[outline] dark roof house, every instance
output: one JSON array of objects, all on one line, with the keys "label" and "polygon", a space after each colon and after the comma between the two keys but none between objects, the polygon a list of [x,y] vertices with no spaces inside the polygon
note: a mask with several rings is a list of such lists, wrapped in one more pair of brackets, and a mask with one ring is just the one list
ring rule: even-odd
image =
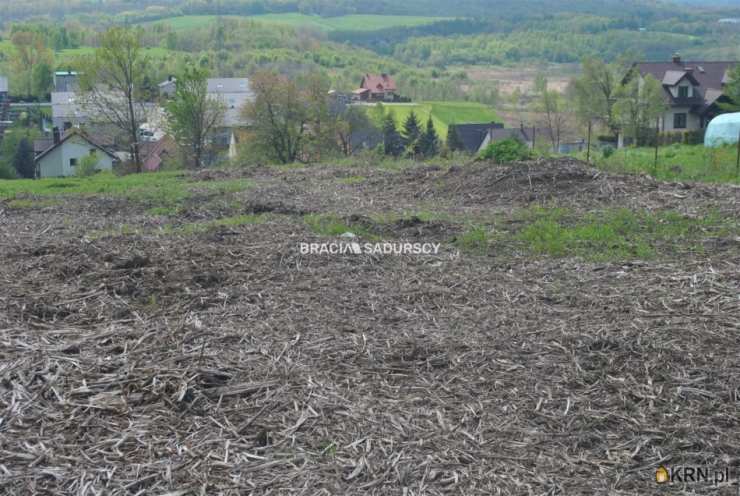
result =
[{"label": "dark roof house", "polygon": [[504,124],[493,122],[489,123],[460,124],[450,125],[448,132],[455,132],[464,150],[469,153],[477,153],[490,130],[503,130]]},{"label": "dark roof house", "polygon": [[729,79],[730,72],[739,62],[715,62],[685,61],[676,53],[671,61],[638,63],[633,66],[643,78],[650,75],[662,84],[670,108],[662,118],[662,129],[666,131],[700,129],[704,128],[710,119],[722,112],[717,104],[724,99],[723,90]]}]

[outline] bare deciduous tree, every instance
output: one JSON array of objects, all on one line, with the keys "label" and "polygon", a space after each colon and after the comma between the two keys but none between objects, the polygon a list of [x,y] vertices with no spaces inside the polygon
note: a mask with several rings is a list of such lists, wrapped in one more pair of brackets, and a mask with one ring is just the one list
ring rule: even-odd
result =
[{"label": "bare deciduous tree", "polygon": [[557,152],[560,148],[561,141],[568,125],[570,116],[566,105],[564,96],[557,91],[549,89],[547,79],[542,78],[536,83],[535,88],[538,94],[537,108],[543,114],[543,118],[547,134],[551,142],[553,151]]},{"label": "bare deciduous tree", "polygon": [[128,28],[113,27],[103,34],[100,47],[96,49],[94,54],[86,59],[80,68],[80,88],[83,92],[84,105],[90,114],[91,120],[112,125],[126,134],[131,153],[131,160],[137,172],[141,171],[141,159],[139,151],[139,128],[147,119],[147,107],[144,102],[146,91],[145,79],[148,63],[140,44],[141,31]]}]

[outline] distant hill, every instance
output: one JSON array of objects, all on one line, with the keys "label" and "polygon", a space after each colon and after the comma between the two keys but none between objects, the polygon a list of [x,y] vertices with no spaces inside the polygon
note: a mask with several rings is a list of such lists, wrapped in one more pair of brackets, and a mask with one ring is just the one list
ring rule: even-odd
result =
[{"label": "distant hill", "polygon": [[686,5],[690,5],[706,7],[738,7],[738,0],[672,0],[673,2]]},{"label": "distant hill", "polygon": [[[443,17],[408,16],[355,15],[324,17],[294,13],[286,13],[284,14],[265,14],[249,16],[224,16],[228,19],[249,19],[263,23],[314,29],[321,32],[344,31],[371,31],[391,28],[420,26],[448,19]],[[188,15],[162,19],[155,21],[149,21],[145,25],[158,24],[163,24],[175,31],[182,31],[212,25],[219,17],[212,15]]]},{"label": "distant hill", "polygon": [[[37,16],[62,17],[66,15],[99,13],[112,15],[124,13],[138,19],[146,17],[159,18],[175,15],[252,15],[280,13],[316,14],[327,17],[345,15],[393,15],[510,18],[550,15],[564,12],[581,13],[604,16],[640,16],[657,17],[674,14],[661,3],[649,0],[409,0],[402,1],[380,0],[373,2],[355,0],[231,0],[227,1],[193,0],[28,0],[22,2],[11,2],[3,0],[3,21]],[[721,2],[730,0],[711,0],[713,2]],[[690,0],[705,2],[709,0]]]}]

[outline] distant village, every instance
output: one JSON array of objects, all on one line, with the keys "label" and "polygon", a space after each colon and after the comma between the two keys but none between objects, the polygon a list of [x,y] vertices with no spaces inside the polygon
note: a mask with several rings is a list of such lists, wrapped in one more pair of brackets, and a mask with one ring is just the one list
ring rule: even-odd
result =
[{"label": "distant village", "polygon": [[[79,89],[77,71],[55,71],[49,103],[12,104],[9,97],[7,77],[0,76],[0,131],[10,126],[19,109],[34,105],[51,107],[51,120],[43,122],[45,137],[34,141],[33,147],[38,177],[58,177],[74,175],[76,166],[83,157],[94,153],[98,160],[98,170],[111,170],[115,163],[128,161],[130,153],[121,141],[114,126],[107,126],[97,119]],[[236,158],[239,131],[250,127],[242,114],[243,107],[255,98],[248,78],[208,78],[207,83],[208,96],[223,103],[225,111],[221,124],[212,139],[214,147],[231,159]],[[141,156],[144,170],[157,171],[166,158],[175,156],[176,143],[167,133],[166,117],[160,102],[173,96],[178,82],[174,76],[158,84],[159,100],[141,103],[146,117],[139,134]],[[396,85],[392,77],[386,74],[376,75],[364,75],[358,89],[349,95],[330,90],[328,97],[334,104],[335,111],[344,106],[360,103],[395,102],[404,101],[398,94]],[[352,137],[355,150],[375,146],[383,140],[379,133],[358,133]]]},{"label": "distant village", "polygon": [[[44,119],[43,128],[44,136],[32,142],[37,178],[75,175],[76,167],[85,156],[96,156],[98,170],[111,170],[116,164],[130,160],[130,151],[114,127],[104,125],[86,103],[78,85],[78,74],[73,71],[57,71],[53,77],[53,87],[49,102],[28,103],[12,102],[8,94],[8,79],[0,75],[0,138],[22,110],[31,106],[51,108],[50,119]],[[663,133],[703,131],[712,119],[722,113],[722,103],[727,101],[723,91],[735,62],[686,62],[677,54],[670,61],[635,64],[634,69],[640,78],[651,77],[660,82],[667,107],[658,120],[658,130]],[[223,118],[211,139],[214,150],[233,160],[237,157],[242,132],[251,126],[243,112],[244,106],[255,99],[248,77],[237,78],[207,78],[207,96],[222,102],[225,110]],[[161,104],[176,93],[177,78],[170,77],[158,84],[158,95],[147,102],[141,102],[141,108],[146,116],[139,130],[139,152],[144,171],[157,171],[166,160],[176,157],[177,142],[167,132],[166,115]],[[541,140],[547,139],[554,131],[549,127],[519,125],[507,129],[501,122],[471,123],[460,122],[449,126],[448,133],[453,133],[460,150],[472,154],[478,153],[493,143],[514,139],[532,148]],[[342,112],[349,106],[371,106],[380,103],[410,103],[409,99],[403,97],[393,77],[388,74],[363,74],[357,89],[349,93],[332,90],[327,95],[332,112]],[[355,129],[349,137],[349,146],[353,152],[377,147],[385,139],[379,129]],[[566,153],[583,150],[586,145],[586,136],[568,136],[558,140],[555,152]],[[618,147],[624,146],[624,138],[620,133]]]}]

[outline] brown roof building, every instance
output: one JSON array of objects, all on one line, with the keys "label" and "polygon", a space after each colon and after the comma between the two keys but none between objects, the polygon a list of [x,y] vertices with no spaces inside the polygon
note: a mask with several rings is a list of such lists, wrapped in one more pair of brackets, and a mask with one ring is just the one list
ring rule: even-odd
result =
[{"label": "brown roof building", "polygon": [[359,88],[353,92],[356,98],[362,101],[394,101],[396,98],[397,89],[395,81],[390,75],[384,73],[379,75],[364,74]]},{"label": "brown roof building", "polygon": [[639,63],[634,66],[642,77],[650,75],[662,83],[667,101],[670,107],[661,120],[662,131],[678,131],[703,129],[711,119],[723,112],[717,104],[725,99],[723,89],[729,81],[729,73],[739,62],[707,62],[683,61],[679,55],[675,55],[670,62],[653,62]]}]

